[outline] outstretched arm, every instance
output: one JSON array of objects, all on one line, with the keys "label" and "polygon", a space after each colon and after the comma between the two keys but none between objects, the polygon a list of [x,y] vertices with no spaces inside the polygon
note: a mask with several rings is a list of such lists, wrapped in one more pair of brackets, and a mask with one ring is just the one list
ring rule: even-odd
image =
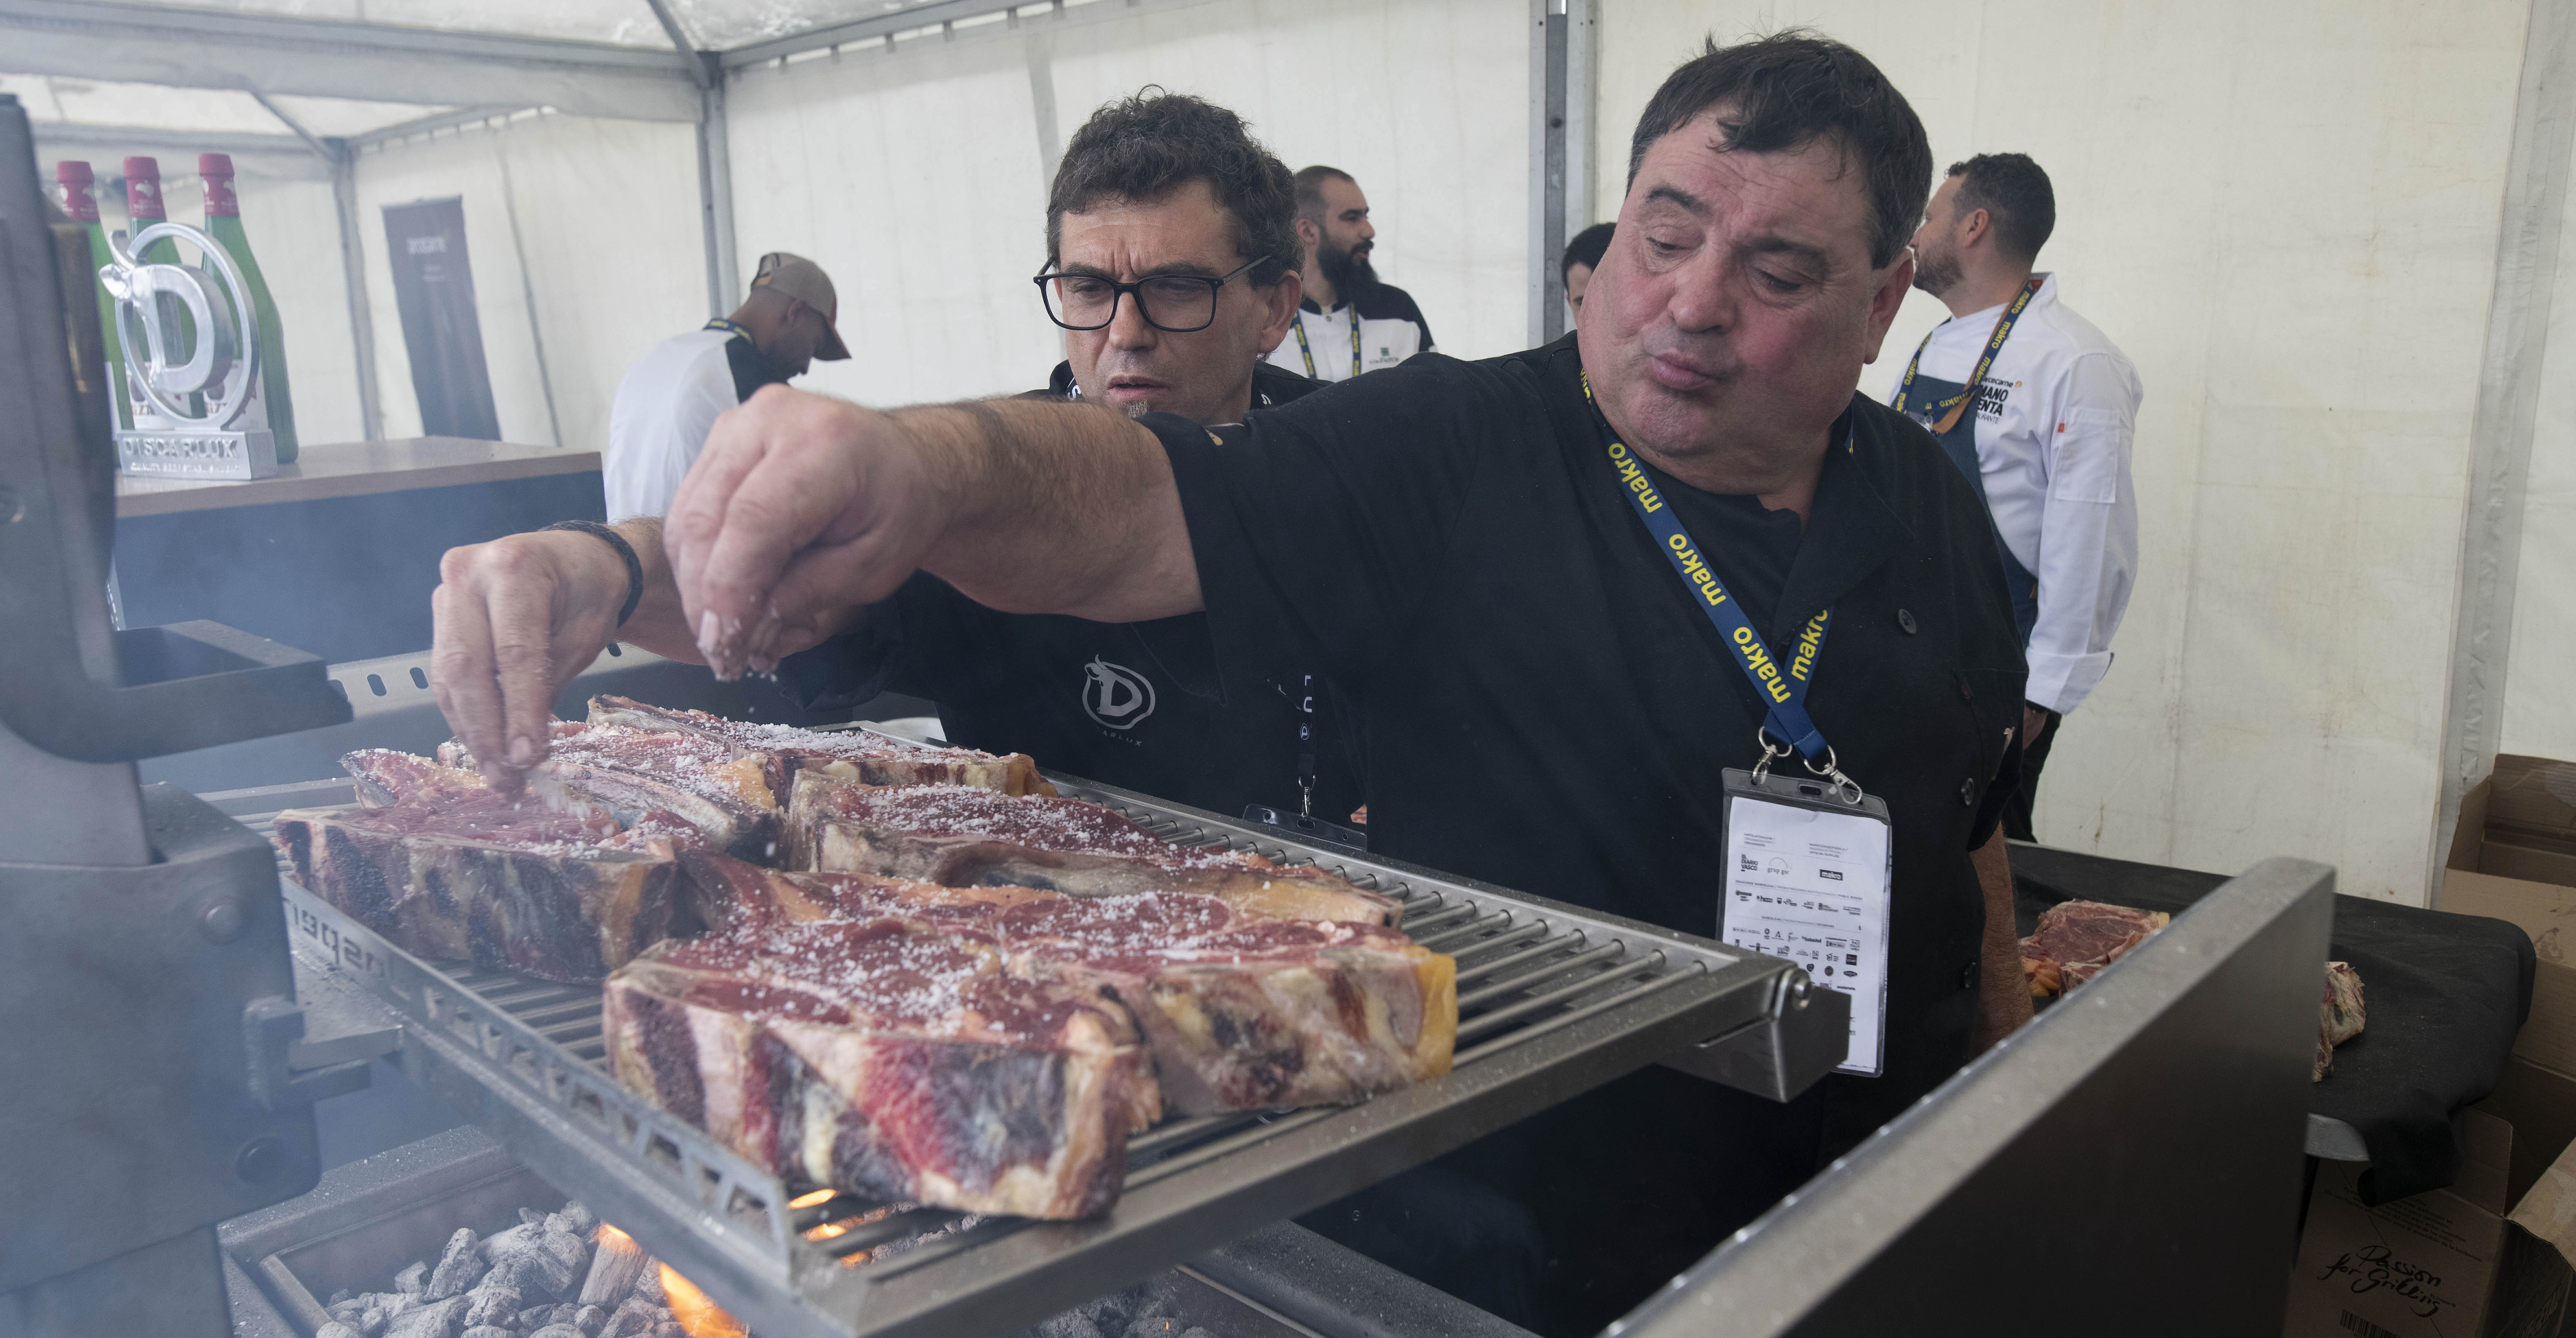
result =
[{"label": "outstretched arm", "polygon": [[1202,600],[1169,460],[1152,432],[1097,406],[1000,401],[886,412],[773,386],[720,420],[666,524],[664,537],[685,621],[698,650],[720,675],[772,668],[781,656],[820,639],[843,610],[886,597],[917,568],[939,575],[979,602],[1004,611],[1061,613],[1106,621],[1136,621],[1196,611]]}]

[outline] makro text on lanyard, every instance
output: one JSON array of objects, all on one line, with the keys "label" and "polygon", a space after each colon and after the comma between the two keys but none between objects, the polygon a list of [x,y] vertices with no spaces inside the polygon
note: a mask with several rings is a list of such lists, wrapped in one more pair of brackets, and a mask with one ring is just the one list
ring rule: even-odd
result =
[{"label": "makro text on lanyard", "polygon": [[[2044,284],[2046,276],[2034,275],[2022,287],[1998,318],[1977,364],[1961,390],[1955,395],[1925,406],[1923,413],[1939,417],[1928,426],[1936,436],[1951,431],[1984,380],[2018,317]],[[1894,406],[1899,413],[1906,413],[1923,349],[1928,346],[1931,337],[1928,333],[1907,365]]]},{"label": "makro text on lanyard", "polygon": [[[1362,374],[1362,342],[1361,321],[1354,301],[1348,306],[1352,345],[1351,377],[1355,378]],[[1306,374],[1312,379],[1320,376],[1305,330],[1301,314],[1293,325],[1304,363]]]},{"label": "makro text on lanyard", "polygon": [[[1764,641],[1701,555],[1674,511],[1658,492],[1639,462],[1602,417],[1610,457],[1634,510],[1678,573],[1695,592],[1703,610],[1734,652],[1740,666],[1770,705],[1762,729],[1784,741],[1811,764],[1831,774],[1830,749],[1803,706],[1806,691],[1830,621],[1830,606],[1816,613],[1801,630],[1795,657],[1784,667],[1771,656]],[[1586,372],[1583,378],[1584,393],[1600,418]]]}]

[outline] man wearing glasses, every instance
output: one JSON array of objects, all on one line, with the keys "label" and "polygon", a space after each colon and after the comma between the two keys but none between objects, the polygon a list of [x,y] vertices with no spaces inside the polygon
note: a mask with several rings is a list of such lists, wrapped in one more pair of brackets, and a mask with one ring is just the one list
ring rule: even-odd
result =
[{"label": "man wearing glasses", "polygon": [[[1255,803],[1339,820],[1362,802],[1329,695],[1286,672],[1223,701],[1204,614],[1125,624],[999,612],[975,603],[935,577],[920,573],[840,618],[847,630],[779,664],[780,683],[810,711],[845,711],[887,691],[935,699],[950,743],[1029,753],[1054,768],[1231,815]],[[1282,339],[1299,301],[1293,188],[1285,166],[1253,140],[1236,114],[1193,97],[1160,94],[1105,105],[1070,141],[1049,199],[1046,261],[1030,297],[1065,333],[1066,360],[1030,398],[1099,404],[1131,417],[1160,412],[1219,427],[1321,387],[1260,358]],[[645,518],[590,533],[540,532],[450,551],[435,600],[439,655],[493,662],[491,628],[521,599],[555,609],[540,694],[502,701],[441,670],[441,701],[452,722],[508,717],[540,741],[553,690],[615,638],[684,661],[701,658],[680,614],[658,520]],[[1300,723],[1319,727],[1322,747],[1300,747]],[[504,746],[489,755],[533,765]],[[1078,476],[1078,453],[1060,467]],[[1317,715],[1297,709],[1316,696]]]}]

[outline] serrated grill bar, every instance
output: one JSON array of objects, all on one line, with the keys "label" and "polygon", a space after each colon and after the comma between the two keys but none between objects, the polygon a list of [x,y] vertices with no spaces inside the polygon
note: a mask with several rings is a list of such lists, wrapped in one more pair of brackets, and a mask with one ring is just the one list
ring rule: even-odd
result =
[{"label": "serrated grill bar", "polygon": [[[790,1209],[781,1183],[619,1087],[606,1073],[599,986],[542,982],[456,963],[426,964],[394,950],[289,883],[291,905],[394,964],[407,981],[361,978],[473,1084],[515,1098],[543,1137],[505,1140],[527,1164],[587,1196],[601,1183],[654,1190],[625,1197],[626,1229],[701,1282],[764,1334],[867,1336],[934,1333],[1017,1306],[1025,1322],[1194,1252],[1175,1243],[1140,1267],[1143,1246],[1127,1242],[1114,1209],[1106,1227],[976,1218],[942,1209],[871,1203],[843,1194]],[[1506,1053],[1617,1013],[1631,1032],[1709,1017],[1707,1033],[1675,1032],[1682,1044],[1748,1024],[1747,999],[1775,997],[1781,967],[1681,936],[1326,848],[1300,846],[1271,834],[1070,777],[1052,776],[1062,794],[1108,805],[1170,841],[1254,852],[1283,865],[1313,865],[1396,899],[1417,942],[1458,959],[1460,1019],[1454,1075],[1464,1075]],[[1296,1145],[1310,1165],[1318,1154],[1299,1138],[1351,1113],[1320,1108],[1175,1119],[1129,1140],[1125,1195],[1159,1203],[1176,1190],[1206,1219],[1230,1194],[1287,1199],[1271,1148]],[[1160,1220],[1138,1239],[1175,1236]],[[1399,1095],[1414,1106],[1428,1103],[1420,1090]],[[991,1289],[1018,1286],[1008,1301]]]}]

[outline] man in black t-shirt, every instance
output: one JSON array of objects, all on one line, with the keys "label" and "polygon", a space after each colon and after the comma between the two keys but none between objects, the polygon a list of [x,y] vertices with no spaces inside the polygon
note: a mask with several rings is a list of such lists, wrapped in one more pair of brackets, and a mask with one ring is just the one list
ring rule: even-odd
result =
[{"label": "man in black t-shirt", "polygon": [[[2012,777],[2025,667],[1989,525],[1971,489],[1920,427],[1854,391],[1911,284],[1907,239],[1930,191],[1931,155],[1919,119],[1873,65],[1840,43],[1791,34],[1709,52],[1678,69],[1648,104],[1632,143],[1628,192],[1573,337],[1479,364],[1428,356],[1215,430],[1162,414],[1131,423],[1042,404],[983,404],[883,412],[780,390],[723,419],[671,518],[675,595],[718,673],[763,668],[817,636],[824,621],[926,569],[992,606],[1129,622],[1207,611],[1219,676],[1230,686],[1293,661],[1320,662],[1353,699],[1365,741],[1374,850],[1696,934],[1716,928],[1722,769],[1751,767],[1766,706],[1630,504],[1613,442],[1680,519],[1775,653],[1819,610],[1833,610],[1806,704],[1843,770],[1884,801],[1893,821],[1885,1069],[1778,1108],[1663,1070],[1646,1070],[1462,1151],[1450,1160],[1538,1209],[1549,1254],[1530,1321],[1548,1333],[1597,1330],[1810,1173],[1820,1151],[1890,1118],[2028,1015],[1996,812]],[[526,593],[460,588],[441,609],[443,705],[478,757],[533,760],[543,733],[512,709],[542,684],[485,647],[550,638]],[[623,585],[594,577],[550,622],[607,617]]]}]

